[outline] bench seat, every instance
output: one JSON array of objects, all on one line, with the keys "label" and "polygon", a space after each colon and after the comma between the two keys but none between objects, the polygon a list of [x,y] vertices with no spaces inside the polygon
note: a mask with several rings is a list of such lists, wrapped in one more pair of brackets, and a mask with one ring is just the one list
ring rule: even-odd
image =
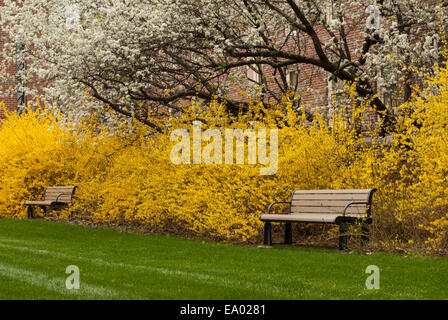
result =
[{"label": "bench seat", "polygon": [[58,202],[50,201],[25,201],[25,205],[28,206],[51,206]]},{"label": "bench seat", "polygon": [[[263,214],[259,217],[261,221],[282,222],[288,222],[286,221],[294,222],[298,222],[321,223],[332,223],[334,224],[343,217],[342,215],[328,214],[324,214],[326,213],[320,214],[304,213],[302,214],[293,214],[295,215],[287,214]],[[354,215],[346,216],[346,218],[352,218],[356,219],[363,218],[363,215]]]}]

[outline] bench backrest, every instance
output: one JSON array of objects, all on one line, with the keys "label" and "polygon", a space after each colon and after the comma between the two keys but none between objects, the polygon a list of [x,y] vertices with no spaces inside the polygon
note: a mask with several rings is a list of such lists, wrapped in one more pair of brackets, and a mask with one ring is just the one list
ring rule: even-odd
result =
[{"label": "bench backrest", "polygon": [[47,187],[45,194],[45,200],[48,201],[56,201],[62,203],[70,203],[72,202],[72,198],[75,192],[76,188],[76,186],[49,186],[51,187]]},{"label": "bench backrest", "polygon": [[347,189],[345,190],[295,190],[292,195],[291,202],[291,214],[333,214],[342,215],[345,207],[352,202],[365,202],[368,204],[355,204],[346,209],[346,216],[357,217],[361,218],[370,217],[370,209],[372,201],[372,197],[376,189]]}]

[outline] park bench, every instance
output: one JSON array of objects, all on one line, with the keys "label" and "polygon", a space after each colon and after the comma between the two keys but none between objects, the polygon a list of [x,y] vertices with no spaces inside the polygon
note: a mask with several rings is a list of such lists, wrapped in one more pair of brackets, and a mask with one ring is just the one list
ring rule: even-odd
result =
[{"label": "park bench", "polygon": [[[44,200],[40,201],[34,201],[30,200],[25,202],[24,205],[28,207],[27,211],[28,215],[28,219],[33,217],[33,211],[32,206],[40,206],[46,214],[46,207],[57,208],[66,206],[72,203],[72,199],[76,189],[76,186],[50,186],[46,188]],[[33,194],[31,198],[35,195]]]},{"label": "park bench", "polygon": [[[372,223],[371,212],[371,206],[373,194],[377,189],[362,189],[350,190],[296,190],[292,192],[291,201],[287,202],[274,202],[269,205],[267,214],[261,214],[259,219],[265,223],[264,232],[264,246],[272,246],[271,222],[285,222],[285,244],[292,244],[292,223],[315,223],[334,224],[339,225],[339,250],[343,250],[347,248],[347,234],[349,224],[360,223],[362,226],[363,240],[368,241],[368,232],[367,225]],[[287,214],[271,214],[271,209],[278,204],[290,204]]]}]

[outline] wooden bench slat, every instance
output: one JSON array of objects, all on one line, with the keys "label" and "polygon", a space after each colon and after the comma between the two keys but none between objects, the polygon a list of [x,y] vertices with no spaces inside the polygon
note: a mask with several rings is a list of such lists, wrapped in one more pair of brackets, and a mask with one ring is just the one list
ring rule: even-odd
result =
[{"label": "wooden bench slat", "polygon": [[45,194],[58,194],[63,193],[72,194],[73,192],[73,190],[71,189],[67,189],[63,190],[51,191],[46,191]]},{"label": "wooden bench slat", "polygon": [[[333,216],[334,218],[343,216],[342,214],[324,213],[316,213],[310,212],[312,213],[306,212],[302,212],[304,213],[297,214],[293,214],[289,215],[292,216],[296,217],[291,219],[297,219],[295,220],[300,221],[300,217],[303,215],[317,215],[315,216],[324,215]],[[367,215],[364,213],[346,213],[345,217],[352,217],[363,218],[367,218]]]},{"label": "wooden bench slat", "polygon": [[68,186],[68,185],[66,186],[48,186],[47,189],[54,189],[58,188],[67,189],[72,189],[77,187],[73,185]]},{"label": "wooden bench slat", "polygon": [[[326,214],[304,213],[302,214],[291,215],[285,214],[264,214],[260,215],[260,220],[264,221],[279,222],[317,222],[334,223],[338,217],[342,215]],[[350,214],[345,217],[358,218],[365,218],[365,214]]]},{"label": "wooden bench slat", "polygon": [[61,194],[66,195],[72,195],[73,193],[69,191],[62,191],[58,192],[55,192],[45,193],[45,196],[49,197],[53,197],[57,196]]},{"label": "wooden bench slat", "polygon": [[[292,207],[291,210],[291,214],[313,213],[319,214],[320,213],[327,214],[342,215],[343,213],[344,208],[342,207]],[[366,209],[364,205],[364,207],[358,207],[350,206],[346,211],[346,213],[365,213]]]},{"label": "wooden bench slat", "polygon": [[301,194],[299,193],[306,194],[366,194],[370,193],[371,189],[343,189],[341,190],[295,190],[294,193]]},{"label": "wooden bench slat", "polygon": [[368,194],[326,194],[328,195],[322,194],[295,194],[292,196],[292,200],[312,200],[310,201],[317,200],[324,200],[331,201],[335,200],[335,201],[339,200],[344,201],[367,201],[368,199]]},{"label": "wooden bench slat", "polygon": [[58,196],[63,197],[72,197],[72,194],[61,193],[57,193],[55,194],[46,194],[45,197],[46,199],[51,198],[57,198]]},{"label": "wooden bench slat", "polygon": [[46,206],[50,205],[55,201],[50,201],[44,200],[46,201],[27,201],[26,200],[25,205],[42,205]]},{"label": "wooden bench slat", "polygon": [[57,202],[64,203],[71,203],[72,199],[70,198],[66,198],[62,197],[56,198],[56,197],[54,198],[46,198],[45,201]]},{"label": "wooden bench slat", "polygon": [[73,190],[71,189],[67,189],[63,190],[51,191],[46,191],[45,194],[58,194],[63,193],[72,194],[73,192]]},{"label": "wooden bench slat", "polygon": [[53,188],[47,188],[46,191],[47,193],[64,192],[74,192],[72,191],[76,188],[74,187],[55,187]]},{"label": "wooden bench slat", "polygon": [[69,186],[65,187],[47,187],[46,191],[62,191],[60,190],[66,191],[70,191],[76,188],[74,187],[76,186]]},{"label": "wooden bench slat", "polygon": [[59,189],[57,190],[48,190],[44,193],[47,194],[53,194],[66,193],[70,194],[73,193],[73,189]]},{"label": "wooden bench slat", "polygon": [[[351,202],[353,202],[353,200],[329,200],[331,201],[318,199],[316,200],[293,200],[291,205],[295,207],[344,207]],[[366,206],[361,204],[359,205],[353,205],[356,206]],[[361,201],[365,201],[363,200],[358,200]]]},{"label": "wooden bench slat", "polygon": [[45,196],[45,200],[54,200],[58,199],[59,200],[70,201],[72,199],[72,195],[70,194],[64,194],[58,193],[60,194],[46,195]]},{"label": "wooden bench slat", "polygon": [[73,194],[73,192],[68,190],[60,190],[62,191],[54,192],[46,192],[45,195],[48,196],[53,196],[61,194],[65,194],[69,195]]},{"label": "wooden bench slat", "polygon": [[311,222],[334,223],[337,217],[336,215],[330,214],[313,214],[291,215],[269,214],[264,214],[260,216],[261,221],[283,222],[281,221],[288,222]]}]

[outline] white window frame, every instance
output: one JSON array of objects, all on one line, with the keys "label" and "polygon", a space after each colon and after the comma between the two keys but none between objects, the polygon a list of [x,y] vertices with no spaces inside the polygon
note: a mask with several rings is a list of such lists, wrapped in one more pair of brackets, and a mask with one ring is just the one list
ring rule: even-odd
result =
[{"label": "white window frame", "polygon": [[334,99],[335,94],[336,96],[336,104],[338,105],[342,103],[338,101],[338,95],[345,92],[345,81],[341,80],[338,78],[335,80],[329,78],[327,82],[328,88],[328,105],[331,107],[335,107],[337,106],[333,105]]},{"label": "white window frame", "polygon": [[246,74],[247,78],[253,82],[258,83],[256,84],[261,84],[261,74],[255,70],[259,68],[258,67],[257,65],[249,65],[251,66],[247,66],[247,70]]},{"label": "white window frame", "polygon": [[[290,69],[292,70],[287,70],[286,77],[287,82],[290,89],[293,89],[297,92],[300,87],[299,78],[299,72],[298,70],[294,70]],[[295,83],[293,83],[293,75],[295,75]]]},{"label": "white window frame", "polygon": [[326,2],[324,5],[325,15],[325,19],[328,25],[334,25],[337,21],[338,20],[336,8],[335,3],[338,0],[326,0]]},{"label": "white window frame", "polygon": [[[397,83],[393,86],[396,87],[390,90],[385,90],[386,86],[384,82],[378,79],[377,84],[377,93],[378,97],[384,104],[385,105],[393,108],[398,106],[398,101],[394,101],[393,94],[390,92],[394,92],[398,89],[398,85]],[[378,72],[382,75],[386,72],[383,68],[379,67]],[[382,79],[382,77],[379,78]]]}]

